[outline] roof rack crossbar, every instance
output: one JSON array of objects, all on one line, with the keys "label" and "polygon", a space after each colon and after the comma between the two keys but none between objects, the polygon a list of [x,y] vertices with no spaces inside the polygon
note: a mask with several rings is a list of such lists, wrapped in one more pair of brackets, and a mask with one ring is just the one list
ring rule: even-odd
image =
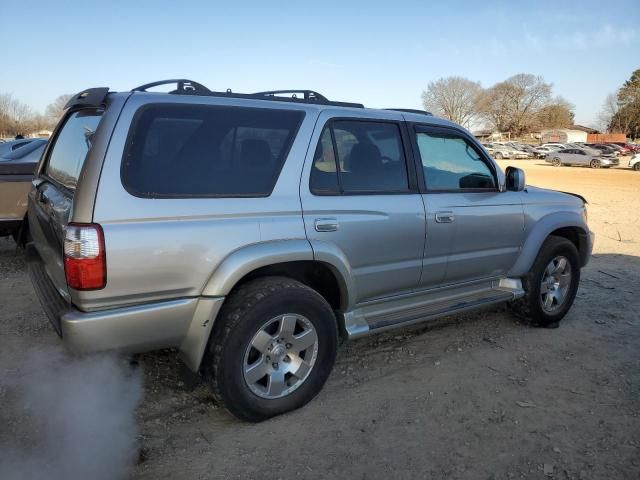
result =
[{"label": "roof rack crossbar", "polygon": [[300,98],[296,95],[302,94],[302,99],[306,100],[322,102],[329,102],[329,100],[325,97],[319,93],[312,90],[305,90],[301,89],[299,90],[278,90],[270,91],[256,92],[254,95],[273,97],[281,95],[291,94],[291,98]]},{"label": "roof rack crossbar", "polygon": [[408,113],[412,113],[430,116],[434,115],[430,112],[423,110],[416,109],[398,108],[387,108],[384,110],[396,111]]},{"label": "roof rack crossbar", "polygon": [[132,92],[145,92],[151,88],[163,85],[176,84],[176,90],[169,93],[191,93],[206,94],[211,92],[207,87],[197,82],[186,79],[170,79],[168,80],[163,80],[150,83],[132,89]]},{"label": "roof rack crossbar", "polygon": [[[358,103],[334,101],[329,100],[321,94],[312,90],[300,89],[301,90],[292,89],[290,90],[280,90],[257,92],[252,95],[268,99],[296,101],[304,103],[316,103],[326,105],[340,106],[356,108],[364,108],[364,105]],[[297,97],[300,93],[303,97]],[[281,95],[291,95],[289,96],[279,96]]]}]

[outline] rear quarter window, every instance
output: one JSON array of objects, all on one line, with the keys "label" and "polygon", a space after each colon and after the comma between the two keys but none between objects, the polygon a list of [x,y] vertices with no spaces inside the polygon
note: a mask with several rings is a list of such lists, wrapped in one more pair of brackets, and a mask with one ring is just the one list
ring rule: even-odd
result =
[{"label": "rear quarter window", "polygon": [[151,198],[210,197],[244,197],[267,196],[271,194],[303,117],[304,112],[288,110],[199,105],[161,104],[142,107],[134,116],[124,153],[121,171],[123,185],[132,195]]},{"label": "rear quarter window", "polygon": [[71,113],[66,120],[62,128],[53,141],[53,145],[49,153],[44,172],[51,179],[69,189],[75,190],[79,175],[88,152],[91,147],[92,139],[100,121],[103,110],[86,109]]}]

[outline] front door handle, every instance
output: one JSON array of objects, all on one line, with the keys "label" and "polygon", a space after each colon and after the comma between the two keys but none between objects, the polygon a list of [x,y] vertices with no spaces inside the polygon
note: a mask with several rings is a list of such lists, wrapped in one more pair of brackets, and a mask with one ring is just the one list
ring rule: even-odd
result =
[{"label": "front door handle", "polygon": [[435,217],[436,224],[437,223],[450,223],[454,222],[455,217],[451,211],[442,211],[440,212],[436,212]]},{"label": "front door handle", "polygon": [[333,218],[320,218],[315,220],[314,227],[317,232],[332,232],[338,230],[338,224],[337,219]]}]

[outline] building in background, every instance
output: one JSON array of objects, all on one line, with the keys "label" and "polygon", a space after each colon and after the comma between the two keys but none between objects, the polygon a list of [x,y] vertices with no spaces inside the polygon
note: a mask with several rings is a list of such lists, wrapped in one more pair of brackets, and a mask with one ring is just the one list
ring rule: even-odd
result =
[{"label": "building in background", "polygon": [[542,143],[587,143],[588,133],[580,129],[551,129],[541,131],[541,139]]}]

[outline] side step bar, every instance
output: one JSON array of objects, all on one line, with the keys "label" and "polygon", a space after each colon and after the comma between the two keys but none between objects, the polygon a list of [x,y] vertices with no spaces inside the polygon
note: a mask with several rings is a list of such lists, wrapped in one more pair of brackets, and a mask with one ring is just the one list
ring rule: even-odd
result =
[{"label": "side step bar", "polygon": [[512,300],[525,295],[520,279],[501,279],[488,281],[476,282],[459,286],[441,288],[423,292],[419,292],[365,304],[345,314],[345,327],[349,338],[355,338],[392,329],[427,321],[454,314]]}]

